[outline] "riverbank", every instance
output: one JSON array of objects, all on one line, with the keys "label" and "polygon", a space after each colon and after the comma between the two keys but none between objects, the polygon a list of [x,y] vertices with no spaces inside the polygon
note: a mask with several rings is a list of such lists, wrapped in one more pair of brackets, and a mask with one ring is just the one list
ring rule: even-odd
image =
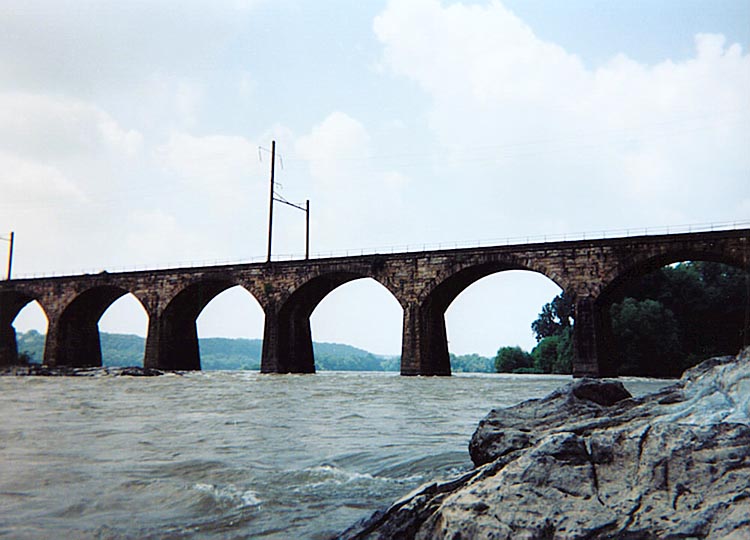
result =
[{"label": "riverbank", "polygon": [[52,367],[40,364],[28,364],[26,365],[20,365],[8,366],[0,368],[0,376],[14,376],[83,377],[120,376],[147,377],[164,375],[167,372],[151,368],[144,368],[136,366],[122,367],[91,367],[87,368],[63,366],[57,367]]},{"label": "riverbank", "polygon": [[577,380],[543,398],[492,411],[480,423],[469,445],[474,469],[450,481],[428,484],[338,536],[345,539],[428,538],[568,539],[643,538],[693,538],[740,539],[750,535],[750,349],[737,356],[711,359],[686,372],[676,384],[636,399],[617,381]]}]

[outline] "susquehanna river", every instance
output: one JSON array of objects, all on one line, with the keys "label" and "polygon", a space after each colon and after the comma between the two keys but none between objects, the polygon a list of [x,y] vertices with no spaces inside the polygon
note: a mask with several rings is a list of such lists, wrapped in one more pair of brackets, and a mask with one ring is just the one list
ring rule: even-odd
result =
[{"label": "susquehanna river", "polygon": [[[447,378],[401,377],[396,374],[323,372],[315,375],[261,375],[255,372],[196,372],[184,376],[172,375],[149,378],[110,377],[90,378],[1,377],[0,387],[0,537],[17,539],[58,538],[224,538],[328,538],[425,482],[449,476],[469,468],[468,442],[479,420],[493,407],[507,406],[529,398],[540,397],[571,380],[564,376],[456,375]],[[626,379],[622,380],[635,395],[664,386],[665,381]]]}]

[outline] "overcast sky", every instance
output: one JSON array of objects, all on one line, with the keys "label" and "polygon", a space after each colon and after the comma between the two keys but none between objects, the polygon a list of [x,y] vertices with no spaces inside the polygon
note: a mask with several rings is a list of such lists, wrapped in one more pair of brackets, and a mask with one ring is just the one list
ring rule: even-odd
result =
[{"label": "overcast sky", "polygon": [[[750,219],[750,4],[747,0],[630,0],[533,0],[454,2],[433,0],[292,2],[287,0],[141,1],[4,0],[0,6],[0,237],[16,231],[15,274],[70,272],[263,257],[266,247],[269,155],[264,151],[275,138],[284,166],[277,169],[282,195],[295,203],[311,199],[312,253],[366,248],[740,220]],[[448,331],[452,352],[493,354],[501,344],[533,346],[530,321],[559,290],[552,282],[535,274],[517,272],[494,275],[470,287],[448,310]],[[400,352],[401,309],[381,286],[364,279],[335,290],[312,315],[314,340],[352,343],[382,354]],[[209,305],[199,321],[201,335],[262,337],[262,311],[245,291],[230,291]],[[280,206],[276,211],[274,253],[299,254],[304,251],[304,213]],[[145,334],[145,314],[132,297],[118,301],[100,322],[103,330]],[[38,309],[29,307],[15,322],[18,330],[45,326]]]}]

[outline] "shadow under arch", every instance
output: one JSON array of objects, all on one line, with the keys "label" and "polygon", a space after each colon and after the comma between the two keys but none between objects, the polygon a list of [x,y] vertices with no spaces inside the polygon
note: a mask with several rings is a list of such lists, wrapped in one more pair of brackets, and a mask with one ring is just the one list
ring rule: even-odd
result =
[{"label": "shadow under arch", "polygon": [[267,373],[315,373],[315,365],[310,322],[310,317],[315,309],[326,296],[338,287],[355,280],[369,278],[375,281],[392,294],[390,288],[374,276],[352,271],[338,271],[322,274],[311,278],[291,293],[283,302],[280,308],[274,314],[266,313],[266,322],[264,335],[261,371]]},{"label": "shadow under arch", "polygon": [[241,283],[229,278],[206,278],[189,284],[176,293],[155,321],[150,323],[147,341],[145,367],[169,370],[201,370],[201,365],[197,326],[197,318],[208,303],[225,290],[237,286],[241,286],[257,299],[250,290]]},{"label": "shadow under arch", "polygon": [[537,273],[549,279],[559,287],[564,288],[555,279],[547,274],[544,269],[531,268],[514,261],[491,261],[467,266],[454,272],[432,286],[421,295],[418,311],[418,320],[420,340],[417,346],[417,366],[412,367],[412,372],[407,374],[436,375],[451,375],[451,369],[445,318],[445,313],[453,301],[465,290],[477,281],[493,274],[511,270],[519,270]]},{"label": "shadow under arch", "polygon": [[[685,249],[681,249],[656,255],[633,258],[621,265],[618,270],[602,287],[594,303],[596,345],[598,353],[599,371],[602,376],[611,377],[618,375],[618,370],[616,348],[616,341],[614,335],[610,310],[614,303],[621,300],[629,284],[645,277],[661,269],[674,264],[692,262],[700,262],[717,263],[735,268],[745,273],[749,294],[750,292],[750,270],[741,259],[730,253]],[[750,310],[750,305],[746,309]]]},{"label": "shadow under arch", "polygon": [[[100,336],[98,324],[105,311],[118,299],[128,294],[133,294],[130,290],[114,285],[100,285],[85,290],[80,293],[64,308],[57,321],[55,333],[50,332],[48,336],[48,344],[45,351],[45,363],[58,366],[83,367],[102,367],[102,356]],[[146,312],[145,306],[135,294],[133,295]]]},{"label": "shadow under arch", "polygon": [[5,290],[0,293],[0,366],[14,365],[19,363],[17,336],[15,328],[13,324],[16,318],[23,309],[30,304],[35,302],[43,314],[49,325],[49,318],[46,310],[41,302],[32,294],[18,290]]}]

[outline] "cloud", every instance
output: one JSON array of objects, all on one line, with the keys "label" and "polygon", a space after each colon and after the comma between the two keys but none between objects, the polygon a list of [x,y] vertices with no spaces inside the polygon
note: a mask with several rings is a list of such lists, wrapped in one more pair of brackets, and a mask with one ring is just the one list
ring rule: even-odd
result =
[{"label": "cloud", "polygon": [[79,100],[47,95],[16,92],[0,93],[0,145],[7,151],[44,160],[64,159],[74,155],[90,155],[105,151],[131,155],[139,151],[144,138],[137,130],[123,128],[108,113],[95,105]]},{"label": "cloud", "polygon": [[[455,204],[457,209],[473,207],[478,214],[489,212],[499,203],[505,216],[493,226],[520,233],[551,232],[550,227],[576,230],[667,223],[671,220],[695,222],[741,218],[747,195],[746,185],[750,162],[748,130],[750,123],[750,58],[736,43],[728,47],[722,35],[700,34],[695,37],[695,56],[682,62],[664,61],[651,66],[639,63],[622,54],[594,69],[586,68],[580,59],[556,44],[544,41],[499,1],[484,5],[443,4],[435,0],[418,0],[414,2],[390,2],[374,22],[374,30],[383,47],[382,64],[394,74],[416,82],[429,98],[429,124],[439,144],[446,149],[447,172],[463,170],[469,193],[482,193],[484,200],[473,203],[458,192]],[[440,186],[450,190],[450,181]]]},{"label": "cloud", "polygon": [[410,182],[405,174],[394,170],[373,167],[374,162],[371,137],[361,122],[339,110],[330,114],[306,134],[296,140],[295,153],[306,165],[311,178],[314,196],[313,203],[317,211],[313,218],[318,226],[323,249],[361,245],[363,237],[378,245],[386,244],[397,236],[398,221],[397,217],[403,210],[402,190]]},{"label": "cloud", "polygon": [[247,18],[260,1],[246,0],[218,0],[209,4],[191,0],[180,2],[118,2],[112,1],[67,3],[50,0],[9,0],[4,2],[0,22],[0,88],[9,85],[39,92],[51,86],[69,93],[77,92],[86,95],[105,90],[119,92],[156,73],[179,73],[212,68],[215,53],[223,48],[231,36],[241,31]]}]

